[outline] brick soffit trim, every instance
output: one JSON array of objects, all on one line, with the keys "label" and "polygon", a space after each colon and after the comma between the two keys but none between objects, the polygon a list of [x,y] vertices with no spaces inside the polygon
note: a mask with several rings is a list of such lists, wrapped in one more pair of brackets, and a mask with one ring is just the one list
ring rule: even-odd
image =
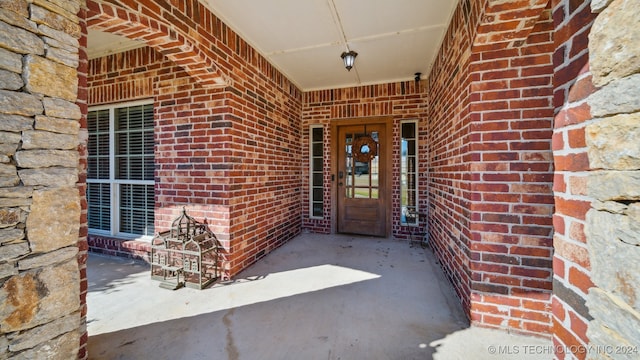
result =
[{"label": "brick soffit trim", "polygon": [[222,88],[232,85],[231,78],[222,74],[215,62],[210,56],[199,49],[196,41],[183,34],[179,33],[174,26],[161,20],[148,17],[141,14],[97,0],[87,0],[87,27],[137,40],[142,41],[180,66],[192,77],[196,79],[203,87]]},{"label": "brick soffit trim", "polygon": [[473,45],[474,51],[481,51],[485,49],[496,50],[500,48],[517,48],[523,45],[537,22],[540,16],[549,3],[549,0],[488,0]]}]

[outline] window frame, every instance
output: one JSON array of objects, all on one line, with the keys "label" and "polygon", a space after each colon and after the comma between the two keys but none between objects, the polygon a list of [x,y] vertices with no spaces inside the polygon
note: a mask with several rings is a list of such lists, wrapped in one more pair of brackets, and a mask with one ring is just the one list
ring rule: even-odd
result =
[{"label": "window frame", "polygon": [[[155,190],[155,180],[146,180],[118,179],[116,176],[116,118],[115,114],[117,109],[148,105],[154,105],[153,99],[144,99],[140,100],[131,101],[89,106],[87,111],[89,112],[105,110],[109,111],[109,179],[92,179],[86,176],[87,190],[89,183],[98,183],[109,184],[110,198],[110,230],[97,229],[88,227],[88,232],[93,235],[115,237],[126,239],[131,239],[149,241],[153,238],[154,234],[150,234],[146,235],[129,233],[120,231],[121,225],[120,216],[121,218],[121,193],[120,189],[122,184],[135,185],[153,185]],[[88,148],[87,146],[87,160],[89,159]],[[154,110],[154,123],[155,121],[155,108]],[[87,201],[87,212],[89,205]],[[87,140],[89,135],[87,130]]]},{"label": "window frame", "polygon": [[[320,220],[324,219],[325,214],[324,205],[325,196],[324,193],[324,174],[325,170],[324,161],[325,143],[324,145],[325,133],[324,125],[321,124],[309,125],[309,206],[308,213],[310,219],[315,219]],[[318,157],[313,151],[313,146],[318,143],[322,143],[323,150],[319,157],[322,157],[322,172],[323,182],[322,186],[314,186],[314,172],[313,163],[314,157]],[[314,215],[314,203],[319,203],[315,201],[313,195],[314,189],[322,188],[322,216]],[[318,129],[322,130],[322,141],[316,142],[313,141],[313,135],[314,129]]]},{"label": "window frame", "polygon": [[[400,197],[399,201],[400,205],[400,224],[403,226],[420,227],[420,220],[418,215],[419,211],[419,152],[418,119],[409,119],[407,120],[401,120],[399,124],[399,140],[400,144],[399,159],[399,175],[400,183],[399,190]],[[403,213],[405,207],[409,207],[407,198],[407,204],[403,204],[403,193],[409,184],[408,177],[408,166],[403,155],[403,143],[405,138],[403,135],[403,124],[413,124],[414,128],[414,137],[412,138],[415,142],[414,155],[412,155],[415,159],[414,165],[415,167],[413,174],[414,192],[415,222],[407,222],[406,218]],[[407,181],[405,185],[403,182],[403,175],[404,177],[406,171]],[[409,196],[409,189],[407,189],[407,197]],[[407,148],[407,159],[409,152]]]}]

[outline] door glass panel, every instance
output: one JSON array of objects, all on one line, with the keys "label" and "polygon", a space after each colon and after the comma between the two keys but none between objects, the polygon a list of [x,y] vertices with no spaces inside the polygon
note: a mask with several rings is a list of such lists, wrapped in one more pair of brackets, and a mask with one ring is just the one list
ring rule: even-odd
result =
[{"label": "door glass panel", "polygon": [[[362,133],[352,133],[346,134],[345,145],[346,143],[346,172],[344,182],[346,190],[346,198],[359,198],[378,199],[379,195],[379,156],[376,155],[372,160],[368,162],[354,161],[352,153],[352,145],[353,140],[366,135],[363,131]],[[370,132],[369,136],[378,142],[378,132]],[[376,154],[380,153],[379,144],[378,147]]]},{"label": "door glass panel", "polygon": [[351,175],[352,163],[352,145],[353,135],[348,132],[345,136],[345,153],[346,169],[347,169],[346,173],[340,175],[345,177],[344,181],[346,194],[345,192],[346,198],[352,198],[352,189],[353,183]]}]

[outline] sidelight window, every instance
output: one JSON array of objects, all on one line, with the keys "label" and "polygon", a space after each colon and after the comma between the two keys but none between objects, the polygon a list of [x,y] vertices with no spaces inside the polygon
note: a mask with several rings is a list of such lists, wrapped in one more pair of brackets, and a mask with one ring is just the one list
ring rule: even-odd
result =
[{"label": "sidelight window", "polygon": [[323,202],[324,198],[323,191],[324,186],[323,181],[324,159],[323,155],[324,149],[324,145],[323,141],[324,135],[324,130],[322,125],[315,125],[310,128],[310,163],[311,167],[310,176],[310,218],[323,218]]},{"label": "sidelight window", "polygon": [[401,204],[401,223],[404,225],[418,225],[418,210],[417,206],[418,202],[418,193],[417,189],[418,177],[418,170],[417,149],[418,144],[417,133],[417,121],[412,120],[401,122],[401,157],[400,161],[401,171],[400,182]]}]

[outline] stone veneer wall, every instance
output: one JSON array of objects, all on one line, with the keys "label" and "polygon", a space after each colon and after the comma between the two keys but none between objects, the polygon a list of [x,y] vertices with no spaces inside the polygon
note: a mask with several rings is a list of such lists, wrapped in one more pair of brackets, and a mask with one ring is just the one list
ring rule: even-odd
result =
[{"label": "stone veneer wall", "polygon": [[580,3],[568,1],[555,1],[554,12],[556,27],[555,80],[557,113],[553,141],[555,168],[554,186],[556,209],[554,216],[554,242],[553,333],[556,357],[563,359],[638,358],[640,316],[637,298],[640,281],[637,271],[640,255],[639,207],[640,191],[640,147],[638,141],[640,133],[639,101],[640,77],[640,1],[606,0]]},{"label": "stone veneer wall", "polygon": [[586,217],[587,245],[591,267],[591,279],[594,285],[589,291],[586,304],[591,318],[587,332],[591,347],[601,351],[590,351],[587,358],[598,359],[618,358],[623,359],[637,359],[640,355],[640,208],[640,1],[636,0],[592,1],[592,9],[599,14],[594,23],[589,39],[590,65],[593,83],[597,89],[586,101],[590,108],[592,118],[586,125],[586,145],[591,171],[588,176],[586,192],[593,201]]},{"label": "stone veneer wall", "polygon": [[0,0],[0,358],[33,359],[53,358],[68,359],[78,357],[81,336],[85,333],[80,297],[80,274],[77,256],[81,215],[80,195],[76,184],[78,180],[81,108],[77,104],[79,98],[78,73],[82,28],[78,14],[83,4],[83,0]]}]

